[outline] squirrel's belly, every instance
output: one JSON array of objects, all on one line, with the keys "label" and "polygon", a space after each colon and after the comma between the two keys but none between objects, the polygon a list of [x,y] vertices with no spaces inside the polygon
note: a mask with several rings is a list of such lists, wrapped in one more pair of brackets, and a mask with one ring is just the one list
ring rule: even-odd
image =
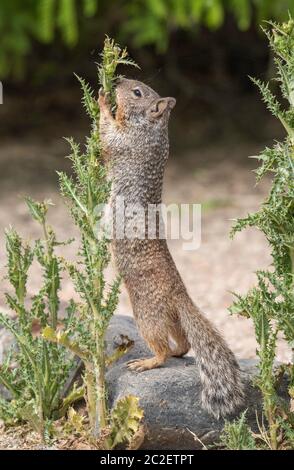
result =
[{"label": "squirrel's belly", "polygon": [[177,295],[177,292],[181,292],[185,291],[184,285],[170,254],[165,240],[161,240],[157,239],[153,240],[130,240],[125,239],[121,240],[113,240],[112,245],[115,262],[116,266],[126,285],[130,293],[134,290],[134,295],[139,298],[147,293],[150,299],[154,296],[157,296],[160,291],[162,295]]},{"label": "squirrel's belly", "polygon": [[152,256],[152,249],[150,243],[154,241],[133,239],[134,240],[122,239],[120,240],[114,239],[112,243],[113,252],[116,265],[121,276],[125,278],[136,275],[142,275],[145,268],[152,264],[154,253]]}]

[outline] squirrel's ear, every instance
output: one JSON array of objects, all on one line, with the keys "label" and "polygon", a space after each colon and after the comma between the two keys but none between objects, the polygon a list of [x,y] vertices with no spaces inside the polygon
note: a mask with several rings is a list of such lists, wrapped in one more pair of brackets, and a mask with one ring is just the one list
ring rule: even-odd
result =
[{"label": "squirrel's ear", "polygon": [[167,97],[165,98],[160,98],[153,103],[152,104],[150,108],[150,113],[153,118],[157,118],[161,116],[166,110],[170,110],[173,109],[176,103],[176,99],[172,97]]}]

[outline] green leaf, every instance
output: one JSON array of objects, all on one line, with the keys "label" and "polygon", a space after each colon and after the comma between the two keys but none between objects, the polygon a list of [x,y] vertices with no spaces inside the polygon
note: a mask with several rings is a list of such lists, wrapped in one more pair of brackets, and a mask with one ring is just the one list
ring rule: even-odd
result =
[{"label": "green leaf", "polygon": [[214,0],[213,2],[209,2],[209,3],[206,8],[205,21],[206,24],[209,28],[214,29],[218,28],[223,22],[224,20],[224,11],[223,6],[220,0]]},{"label": "green leaf", "polygon": [[115,406],[111,413],[110,421],[111,435],[111,448],[115,448],[118,444],[127,442],[131,442],[133,435],[138,431],[139,427],[144,415],[143,410],[139,406],[139,402],[138,398],[132,395],[130,395],[123,398],[118,401]]},{"label": "green leaf", "polygon": [[97,11],[98,7],[98,1],[100,0],[83,0],[84,9],[84,13],[86,17],[90,17],[94,16]]},{"label": "green leaf", "polygon": [[58,4],[59,8],[58,17],[58,24],[65,42],[68,46],[73,46],[77,43],[78,39],[78,33],[77,14],[75,0],[59,0]]},{"label": "green leaf", "polygon": [[253,434],[246,421],[246,417],[247,409],[239,416],[241,417],[231,422],[226,421],[223,431],[220,437],[220,439],[225,448],[229,450],[256,450],[256,446],[255,441]]},{"label": "green leaf", "polygon": [[38,5],[39,9],[38,14],[39,14],[38,23],[38,27],[39,37],[43,42],[48,43],[52,42],[54,37],[55,21],[55,17],[57,4],[56,0],[39,0]]}]

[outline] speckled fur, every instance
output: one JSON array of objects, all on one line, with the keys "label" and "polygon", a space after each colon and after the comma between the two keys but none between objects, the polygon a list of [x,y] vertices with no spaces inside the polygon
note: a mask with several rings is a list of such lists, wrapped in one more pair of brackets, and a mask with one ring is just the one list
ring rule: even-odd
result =
[{"label": "speckled fur", "polygon": [[[113,249],[115,262],[128,290],[132,304],[135,319],[141,334],[154,354],[152,359],[139,359],[130,363],[129,368],[138,372],[160,366],[170,356],[182,356],[192,347],[195,352],[203,388],[202,401],[205,408],[216,417],[228,415],[241,405],[243,400],[243,391],[239,368],[234,356],[221,336],[193,303],[188,294],[168,249],[166,239],[149,239],[113,239]],[[158,94],[143,83],[132,80],[121,79],[116,88],[117,109],[115,119],[111,113],[107,97],[101,92],[99,97],[100,111],[100,133],[104,157],[109,169],[109,175],[112,181],[112,199],[122,195],[127,205],[139,203],[146,208],[149,203],[157,204],[161,203],[164,168],[169,154],[168,124],[170,112],[176,101],[172,98],[160,98]],[[138,88],[143,96],[137,97],[134,93],[134,88]],[[175,349],[170,346],[170,338],[176,343]]]}]

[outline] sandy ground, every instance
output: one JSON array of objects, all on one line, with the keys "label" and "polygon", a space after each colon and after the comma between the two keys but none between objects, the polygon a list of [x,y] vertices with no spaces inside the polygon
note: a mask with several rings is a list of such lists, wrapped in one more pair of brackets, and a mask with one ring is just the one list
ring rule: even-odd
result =
[{"label": "sandy ground", "polygon": [[[254,175],[251,170],[257,162],[248,160],[247,156],[256,154],[264,146],[250,143],[218,144],[211,142],[205,146],[197,146],[180,154],[172,151],[166,173],[164,191],[164,201],[168,203],[202,203],[202,240],[199,248],[194,251],[183,251],[183,239],[169,242],[171,251],[180,272],[194,301],[201,307],[207,316],[220,330],[238,357],[247,358],[255,357],[256,344],[250,320],[230,316],[227,309],[233,301],[231,291],[245,293],[255,282],[254,270],[261,268],[267,268],[271,261],[266,241],[261,234],[254,230],[248,230],[238,235],[233,242],[229,238],[229,232],[233,219],[257,209],[268,189],[270,181],[265,179],[258,187],[254,186]],[[16,135],[12,138],[2,140],[0,152],[0,175],[1,179],[0,194],[0,262],[1,276],[5,274],[5,253],[4,228],[13,225],[28,239],[33,239],[40,235],[39,229],[31,219],[21,197],[28,194],[37,199],[50,198],[55,204],[55,208],[51,211],[49,219],[61,240],[78,235],[58,194],[55,169],[69,168],[69,164],[64,158],[67,152],[66,143],[56,136],[36,139],[36,137],[20,138]],[[36,293],[41,280],[39,269],[32,267],[28,292],[29,296]],[[64,279],[61,299],[64,306],[75,293],[72,284],[68,279]],[[131,314],[131,308],[125,289],[123,287],[117,314]],[[278,360],[288,360],[291,356],[284,342],[280,339],[278,356]],[[7,281],[3,280],[0,286],[0,309],[6,311],[3,293],[7,288]],[[72,259],[75,255],[78,242],[63,250],[63,254]]]}]

